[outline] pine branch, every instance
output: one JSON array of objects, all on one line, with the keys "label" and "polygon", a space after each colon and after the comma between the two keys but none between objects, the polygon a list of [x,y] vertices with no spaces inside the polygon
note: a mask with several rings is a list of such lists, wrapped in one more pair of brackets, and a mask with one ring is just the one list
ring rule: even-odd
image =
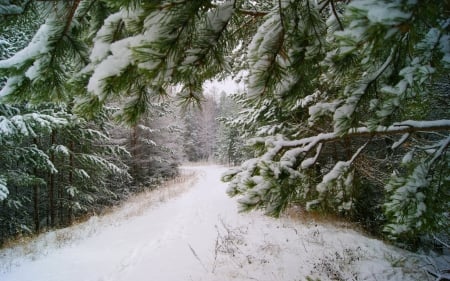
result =
[{"label": "pine branch", "polygon": [[248,15],[254,17],[263,17],[269,14],[269,12],[263,11],[255,11],[240,9],[239,10],[238,8],[237,13],[244,15]]},{"label": "pine branch", "polygon": [[74,0],[74,1],[69,11],[69,13],[66,20],[66,24],[64,29],[63,34],[67,34],[67,33],[69,30],[73,20],[74,16],[79,4],[80,4],[81,0]]},{"label": "pine branch", "polygon": [[[322,48],[322,43],[321,39],[322,39],[318,32],[315,24],[313,24],[313,27],[314,33],[319,43],[319,50],[323,49]],[[312,23],[312,18],[311,11],[310,2],[308,1],[306,1],[307,4],[308,14],[309,19]]]},{"label": "pine branch", "polygon": [[[253,139],[253,144],[261,143],[271,147],[262,157],[264,159],[272,159],[281,152],[286,150],[280,160],[281,161],[294,163],[300,154],[308,152],[319,144],[328,143],[342,140],[343,136],[335,132],[330,133],[322,133],[315,136],[305,138],[298,140],[289,141],[276,139],[258,138]],[[370,130],[366,127],[362,127],[351,129],[344,136],[349,138],[364,137],[371,139],[376,136],[396,135],[400,134],[420,132],[450,131],[450,120],[424,121],[415,121],[409,120],[402,122],[396,123],[388,127],[379,126],[376,130]]]},{"label": "pine branch", "polygon": [[[193,42],[193,48],[185,52],[188,53],[193,49],[196,50],[198,47],[201,51],[193,54],[195,60],[189,61],[188,65],[197,66],[202,63],[206,63],[205,59],[209,52],[213,51],[213,47],[217,45],[220,38],[223,37],[229,23],[233,14],[231,9],[230,15],[225,20],[218,15],[216,15],[221,11],[218,9],[227,9],[224,5],[220,6],[217,6],[217,10],[213,12],[217,14],[210,17],[207,17],[204,30],[202,30],[198,36],[200,42]],[[218,16],[220,20],[218,28],[213,24],[217,24]],[[236,1],[233,1],[233,5],[232,9],[235,7]]]},{"label": "pine branch", "polygon": [[334,1],[332,0],[328,1],[330,2],[332,12],[336,19],[339,25],[341,31],[344,30],[344,27],[337,13]]},{"label": "pine branch", "polygon": [[[387,127],[383,126],[379,126],[374,130],[370,130],[366,127],[361,127],[348,130],[344,136],[354,138],[352,137],[371,136],[394,135],[419,132],[450,131],[450,120],[417,121],[409,120],[407,121],[399,122]],[[301,140],[283,142],[283,147],[297,147],[313,143],[317,144],[323,142],[331,142],[341,140],[343,136],[335,132],[331,133],[322,133],[316,136],[301,139]]]}]

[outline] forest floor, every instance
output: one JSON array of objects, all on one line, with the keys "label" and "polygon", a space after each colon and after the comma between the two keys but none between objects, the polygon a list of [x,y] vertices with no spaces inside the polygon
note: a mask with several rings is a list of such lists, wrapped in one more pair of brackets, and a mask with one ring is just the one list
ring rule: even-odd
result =
[{"label": "forest floor", "polygon": [[432,265],[449,268],[450,256],[438,257],[408,252],[366,236],[352,229],[349,225],[296,219],[285,217],[278,219],[269,218],[258,212],[238,214],[236,200],[225,195],[226,185],[220,181],[220,175],[227,169],[219,166],[192,166],[182,168],[186,176],[186,181],[172,183],[157,190],[141,194],[115,210],[105,215],[93,217],[87,221],[69,228],[47,232],[34,239],[23,242],[0,251],[0,280],[10,281],[171,281],[256,280],[260,281],[349,280],[434,280],[425,270],[434,270]]}]

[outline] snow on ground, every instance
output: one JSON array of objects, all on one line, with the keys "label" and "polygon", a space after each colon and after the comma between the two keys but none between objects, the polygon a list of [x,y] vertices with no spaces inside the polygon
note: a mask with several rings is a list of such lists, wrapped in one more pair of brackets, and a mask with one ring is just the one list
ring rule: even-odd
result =
[{"label": "snow on ground", "polygon": [[196,172],[196,180],[190,180],[144,194],[111,214],[92,218],[86,222],[67,229],[49,232],[30,242],[0,251],[0,280],[9,281],[141,281],[171,281],[256,280],[260,281],[283,280],[289,281],[312,280],[433,280],[424,273],[424,260],[419,256],[385,244],[380,241],[366,237],[350,229],[322,224],[301,222],[286,218],[273,219],[256,212],[238,215],[236,201],[225,196],[226,184],[220,182],[220,175],[227,170],[218,166],[184,167],[185,173]]}]

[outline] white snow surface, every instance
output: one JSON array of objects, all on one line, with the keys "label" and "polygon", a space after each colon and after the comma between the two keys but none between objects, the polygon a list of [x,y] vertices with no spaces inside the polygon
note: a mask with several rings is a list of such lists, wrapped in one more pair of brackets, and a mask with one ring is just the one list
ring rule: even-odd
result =
[{"label": "white snow surface", "polygon": [[260,280],[306,280],[307,276],[324,280],[427,280],[420,257],[367,237],[349,228],[346,224],[334,225],[289,218],[273,219],[256,212],[239,214],[237,210],[236,200],[225,196],[226,184],[220,182],[220,176],[227,169],[217,166],[182,167],[185,173],[195,171],[196,178],[140,195],[110,214],[93,217],[86,222],[69,228],[45,233],[33,240],[0,251],[0,280],[9,281],[124,281],[155,280],[162,281],[197,280]]}]

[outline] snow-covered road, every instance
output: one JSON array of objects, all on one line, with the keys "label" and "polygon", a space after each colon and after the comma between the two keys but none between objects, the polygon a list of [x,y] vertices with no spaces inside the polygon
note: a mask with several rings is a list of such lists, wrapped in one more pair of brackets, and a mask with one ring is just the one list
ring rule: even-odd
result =
[{"label": "snow-covered road", "polygon": [[143,198],[128,207],[138,209],[133,216],[126,212],[127,206],[105,218],[95,217],[83,224],[64,230],[47,233],[29,245],[0,251],[0,281],[154,281],[225,280],[306,280],[307,276],[329,280],[333,274],[345,280],[353,280],[357,275],[359,280],[420,280],[426,280],[413,261],[402,262],[403,267],[395,267],[396,262],[408,254],[345,228],[292,221],[286,218],[277,220],[266,217],[258,213],[238,214],[235,200],[227,197],[225,193],[226,185],[220,182],[220,176],[226,169],[217,166],[185,167],[185,171],[196,170],[198,180],[186,191],[176,197],[157,201]]}]

